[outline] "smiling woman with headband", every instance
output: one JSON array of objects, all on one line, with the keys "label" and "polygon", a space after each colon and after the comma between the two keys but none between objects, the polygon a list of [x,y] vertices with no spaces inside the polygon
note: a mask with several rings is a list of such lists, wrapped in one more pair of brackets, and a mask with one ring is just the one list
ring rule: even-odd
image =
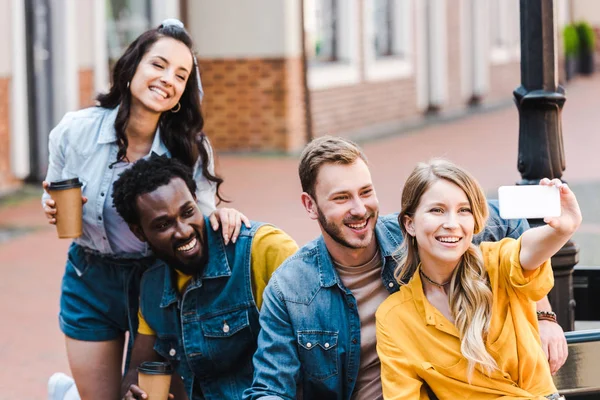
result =
[{"label": "smiling woman with headband", "polygon": [[[223,200],[218,190],[223,180],[215,174],[212,148],[202,131],[204,122],[201,110],[202,88],[191,38],[180,21],[168,18],[157,28],[146,31],[133,41],[115,65],[109,92],[98,96],[98,106],[68,113],[52,131],[49,140],[49,166],[44,188],[48,189],[48,182],[78,177],[83,184],[83,234],[71,244],[62,285],[59,321],[65,335],[69,364],[81,396],[85,399],[116,399],[119,395],[125,332],[135,333],[137,329],[138,290],[142,273],[153,263],[153,257],[146,244],[138,240],[115,210],[112,199],[113,183],[123,171],[131,167],[133,163],[154,153],[175,158],[193,169],[198,189],[196,195],[202,213],[209,216],[214,230],[221,224],[225,243],[236,240],[242,223],[250,224],[246,216],[233,209],[216,209],[216,199]],[[67,389],[57,374],[49,383],[50,398],[60,398]],[[47,192],[43,194],[44,211],[51,224],[56,224],[56,207]]]}]

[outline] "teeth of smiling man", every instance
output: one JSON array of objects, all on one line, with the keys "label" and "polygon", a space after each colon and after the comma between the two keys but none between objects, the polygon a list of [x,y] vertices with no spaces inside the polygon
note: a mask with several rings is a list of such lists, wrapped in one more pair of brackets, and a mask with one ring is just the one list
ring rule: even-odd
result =
[{"label": "teeth of smiling man", "polygon": [[156,87],[150,87],[150,90],[160,95],[164,98],[167,98],[168,94],[164,91]]},{"label": "teeth of smiling man", "polygon": [[347,225],[353,229],[360,229],[364,228],[367,224],[367,220],[360,224],[349,224]]},{"label": "teeth of smiling man", "polygon": [[195,247],[197,240],[195,237],[191,242],[185,245],[181,246],[177,248],[177,251],[188,251]]},{"label": "teeth of smiling man", "polygon": [[438,240],[442,242],[451,243],[455,243],[459,241],[461,239],[458,237],[439,237]]}]

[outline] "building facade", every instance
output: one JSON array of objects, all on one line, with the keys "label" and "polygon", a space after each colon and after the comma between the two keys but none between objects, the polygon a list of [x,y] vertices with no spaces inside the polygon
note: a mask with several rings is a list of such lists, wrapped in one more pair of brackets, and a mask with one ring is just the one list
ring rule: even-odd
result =
[{"label": "building facade", "polygon": [[[182,19],[194,39],[205,90],[203,105],[207,133],[216,149],[234,151],[298,152],[310,138],[331,134],[363,139],[394,132],[438,113],[459,113],[476,104],[510,100],[520,80],[519,0],[200,0],[0,0],[0,6],[9,11],[0,15],[1,49],[8,56],[0,59],[0,194],[16,187],[24,180],[40,180],[47,169],[47,134],[67,111],[93,105],[95,95],[108,89],[111,65],[138,34],[170,17]],[[583,0],[556,0],[558,29],[575,14],[573,3],[583,2],[577,13],[584,9]]]}]

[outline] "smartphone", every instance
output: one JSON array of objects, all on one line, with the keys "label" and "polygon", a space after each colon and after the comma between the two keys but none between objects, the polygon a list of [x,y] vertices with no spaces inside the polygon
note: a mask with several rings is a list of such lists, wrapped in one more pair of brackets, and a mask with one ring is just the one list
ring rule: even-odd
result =
[{"label": "smartphone", "polygon": [[528,185],[520,186],[503,186],[498,189],[498,195],[500,215],[502,219],[518,219],[516,218],[540,219],[546,217],[557,217],[561,215],[560,192],[556,186]]}]

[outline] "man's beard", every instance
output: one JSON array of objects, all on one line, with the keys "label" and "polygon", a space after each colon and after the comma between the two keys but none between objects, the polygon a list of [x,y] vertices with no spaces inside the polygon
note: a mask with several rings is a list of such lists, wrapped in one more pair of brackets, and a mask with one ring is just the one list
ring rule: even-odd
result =
[{"label": "man's beard", "polygon": [[[318,217],[318,221],[323,229],[334,241],[343,246],[352,249],[359,249],[367,247],[366,245],[355,245],[350,243],[344,238],[342,233],[341,228],[334,223],[327,220],[324,214],[321,210],[317,204]],[[377,213],[368,210],[365,218],[352,219],[357,221],[364,220],[368,218],[377,218]],[[343,220],[347,223],[352,223],[352,220]]]},{"label": "man's beard", "polygon": [[150,243],[150,247],[156,257],[165,262],[168,266],[177,270],[186,275],[194,276],[203,270],[208,261],[208,250],[206,244],[205,238],[196,231],[198,241],[199,241],[202,247],[201,256],[188,263],[183,263],[176,257],[162,253],[155,248]]},{"label": "man's beard", "polygon": [[170,261],[168,261],[168,265],[186,275],[196,276],[198,274],[202,271],[207,263],[208,259],[208,252],[205,247],[203,248],[201,257],[197,258],[197,259],[190,263],[185,264],[181,262],[176,258]]}]

